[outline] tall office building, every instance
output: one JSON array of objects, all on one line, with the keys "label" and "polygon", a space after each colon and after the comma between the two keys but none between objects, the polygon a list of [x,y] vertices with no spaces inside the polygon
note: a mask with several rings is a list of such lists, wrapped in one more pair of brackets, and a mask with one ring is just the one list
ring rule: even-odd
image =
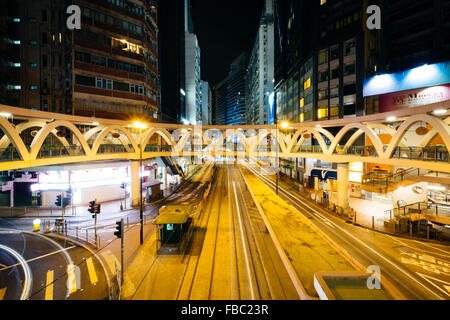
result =
[{"label": "tall office building", "polygon": [[[121,1],[109,0],[95,1],[77,0],[73,1],[45,0],[41,1],[21,0],[19,1],[2,1],[2,6],[9,8],[1,13],[2,25],[9,26],[2,30],[2,72],[2,78],[1,101],[6,104],[52,112],[71,113],[77,115],[116,118],[145,117],[150,121],[156,121],[158,117],[158,50],[157,4],[154,0],[136,1]],[[73,3],[81,8],[81,30],[68,30],[66,23],[68,17],[66,13],[67,7]]]},{"label": "tall office building", "polygon": [[417,0],[409,2],[406,5],[400,1],[392,1],[384,0],[382,11],[383,17],[382,21],[383,47],[383,64],[379,65],[376,72],[382,72],[391,73],[414,68],[422,64],[428,63],[429,64],[447,61],[450,56],[450,17],[450,0],[431,1],[427,0]]},{"label": "tall office building", "polygon": [[186,96],[185,87],[185,12],[185,0],[178,0],[176,1],[160,1],[158,5],[159,39],[159,63],[161,96],[160,112],[162,121],[170,123],[180,123],[182,117],[185,117],[185,100]]},{"label": "tall office building", "polygon": [[202,100],[201,107],[201,123],[204,125],[208,125],[212,124],[212,91],[210,86],[208,82],[206,81],[201,81],[201,96],[202,94],[201,102]]},{"label": "tall office building", "polygon": [[276,68],[275,79],[277,95],[276,99],[278,118],[297,122],[332,119],[360,115],[364,113],[363,83],[366,71],[379,63],[380,37],[380,30],[369,31],[366,26],[368,1],[354,1],[334,0],[307,2],[290,0],[286,1],[275,0],[276,59]]},{"label": "tall office building", "polygon": [[227,123],[227,99],[228,85],[228,81],[229,77],[227,75],[227,78],[226,78],[219,83],[216,87],[216,92],[215,96],[216,102],[216,117],[215,124],[218,125],[226,125]]},{"label": "tall office building", "polygon": [[184,31],[185,47],[185,86],[184,90],[185,94],[185,109],[183,117],[184,122],[188,121],[191,124],[196,124],[202,122],[201,115],[201,81],[200,64],[201,52],[197,37],[195,33],[195,28],[191,13],[192,9],[191,0],[185,0],[185,15],[184,19],[185,27]]},{"label": "tall office building", "polygon": [[266,0],[253,48],[251,54],[248,67],[247,84],[247,90],[248,95],[246,103],[246,122],[249,124],[266,124],[273,123],[274,119],[274,114],[270,111],[269,98],[274,90],[274,31],[273,0]]},{"label": "tall office building", "polygon": [[[447,61],[450,54],[450,46],[447,40],[450,34],[450,0],[435,1],[421,0],[406,4],[402,1],[370,0],[347,1],[343,0],[311,1],[275,0],[275,84],[277,95],[277,108],[279,118],[295,122],[310,121],[359,116],[378,112],[377,101],[373,99],[365,99],[363,93],[364,80],[382,73],[392,73],[424,65]],[[378,5],[381,9],[381,30],[368,30],[367,25],[367,9],[369,5]]]},{"label": "tall office building", "polygon": [[231,64],[227,82],[226,105],[226,125],[246,125],[246,120],[247,94],[246,90],[247,70],[249,56],[248,53],[244,52]]}]

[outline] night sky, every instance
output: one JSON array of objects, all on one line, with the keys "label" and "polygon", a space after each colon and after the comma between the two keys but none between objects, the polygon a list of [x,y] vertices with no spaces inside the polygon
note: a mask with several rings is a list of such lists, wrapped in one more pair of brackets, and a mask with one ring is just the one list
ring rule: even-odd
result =
[{"label": "night sky", "polygon": [[196,31],[201,49],[201,64],[202,80],[209,81],[211,85],[216,84],[224,79],[228,74],[230,65],[241,53],[252,48],[255,40],[259,21],[261,16],[264,0],[192,0],[192,10]]}]

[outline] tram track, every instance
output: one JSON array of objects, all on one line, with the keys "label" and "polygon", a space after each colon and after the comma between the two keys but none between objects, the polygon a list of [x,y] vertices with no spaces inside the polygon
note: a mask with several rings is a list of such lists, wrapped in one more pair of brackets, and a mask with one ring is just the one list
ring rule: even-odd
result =
[{"label": "tram track", "polygon": [[223,166],[218,169],[218,173],[211,190],[211,197],[206,205],[204,214],[200,223],[200,228],[204,233],[201,239],[194,240],[187,264],[176,299],[185,300],[245,300],[298,299],[295,290],[270,238],[266,231],[260,214],[255,205],[244,184],[242,175],[236,166]]},{"label": "tram track", "polygon": [[[219,169],[211,189],[210,199],[206,204],[205,211],[202,215],[199,225],[199,230],[196,230],[190,250],[186,268],[177,295],[177,299],[182,300],[194,300],[209,299],[211,290],[213,275],[214,263],[214,259],[217,248],[217,237],[219,224],[215,223],[215,228],[210,227],[214,225],[211,219],[216,209],[219,217],[222,206],[222,200],[225,190],[225,185],[217,182],[223,180],[224,176],[223,171]],[[205,242],[211,248],[213,248],[212,252],[204,253]],[[212,235],[207,233],[210,229],[215,231]],[[213,240],[212,243],[206,242]]]}]

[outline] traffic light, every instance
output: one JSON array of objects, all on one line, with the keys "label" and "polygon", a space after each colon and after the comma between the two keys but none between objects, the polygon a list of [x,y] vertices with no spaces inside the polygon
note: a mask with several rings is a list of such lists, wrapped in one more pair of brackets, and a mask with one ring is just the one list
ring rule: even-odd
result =
[{"label": "traffic light", "polygon": [[57,195],[56,201],[55,204],[57,207],[61,207],[62,205],[62,195]]},{"label": "traffic light", "polygon": [[63,202],[62,205],[64,208],[68,206],[69,204],[70,206],[70,198],[66,197],[68,198],[63,198]]},{"label": "traffic light", "polygon": [[95,208],[96,202],[95,200],[90,202],[89,203],[89,207],[88,212],[93,213],[95,213]]},{"label": "traffic light", "polygon": [[94,213],[96,214],[100,214],[101,212],[101,206],[100,204],[96,204],[94,207]]},{"label": "traffic light", "polygon": [[122,238],[122,221],[117,221],[116,224],[116,229],[117,231],[113,233],[115,234],[114,235],[118,238]]}]

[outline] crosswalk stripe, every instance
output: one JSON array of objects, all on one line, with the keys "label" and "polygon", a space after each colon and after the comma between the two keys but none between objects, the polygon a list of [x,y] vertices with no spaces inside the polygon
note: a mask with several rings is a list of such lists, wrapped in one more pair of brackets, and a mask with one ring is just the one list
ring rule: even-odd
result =
[{"label": "crosswalk stripe", "polygon": [[67,276],[68,274],[67,286],[69,290],[69,294],[71,294],[77,291],[76,279],[75,274],[75,269],[73,264],[69,264],[67,267]]},{"label": "crosswalk stripe", "polygon": [[0,289],[0,300],[3,300],[5,296],[7,288],[4,288]]},{"label": "crosswalk stripe", "polygon": [[88,258],[86,261],[87,266],[90,279],[91,283],[94,284],[98,282],[98,280],[95,269],[92,258]]},{"label": "crosswalk stripe", "polygon": [[54,274],[54,270],[49,270],[47,273],[46,283],[45,296],[45,300],[53,300],[53,290]]}]

